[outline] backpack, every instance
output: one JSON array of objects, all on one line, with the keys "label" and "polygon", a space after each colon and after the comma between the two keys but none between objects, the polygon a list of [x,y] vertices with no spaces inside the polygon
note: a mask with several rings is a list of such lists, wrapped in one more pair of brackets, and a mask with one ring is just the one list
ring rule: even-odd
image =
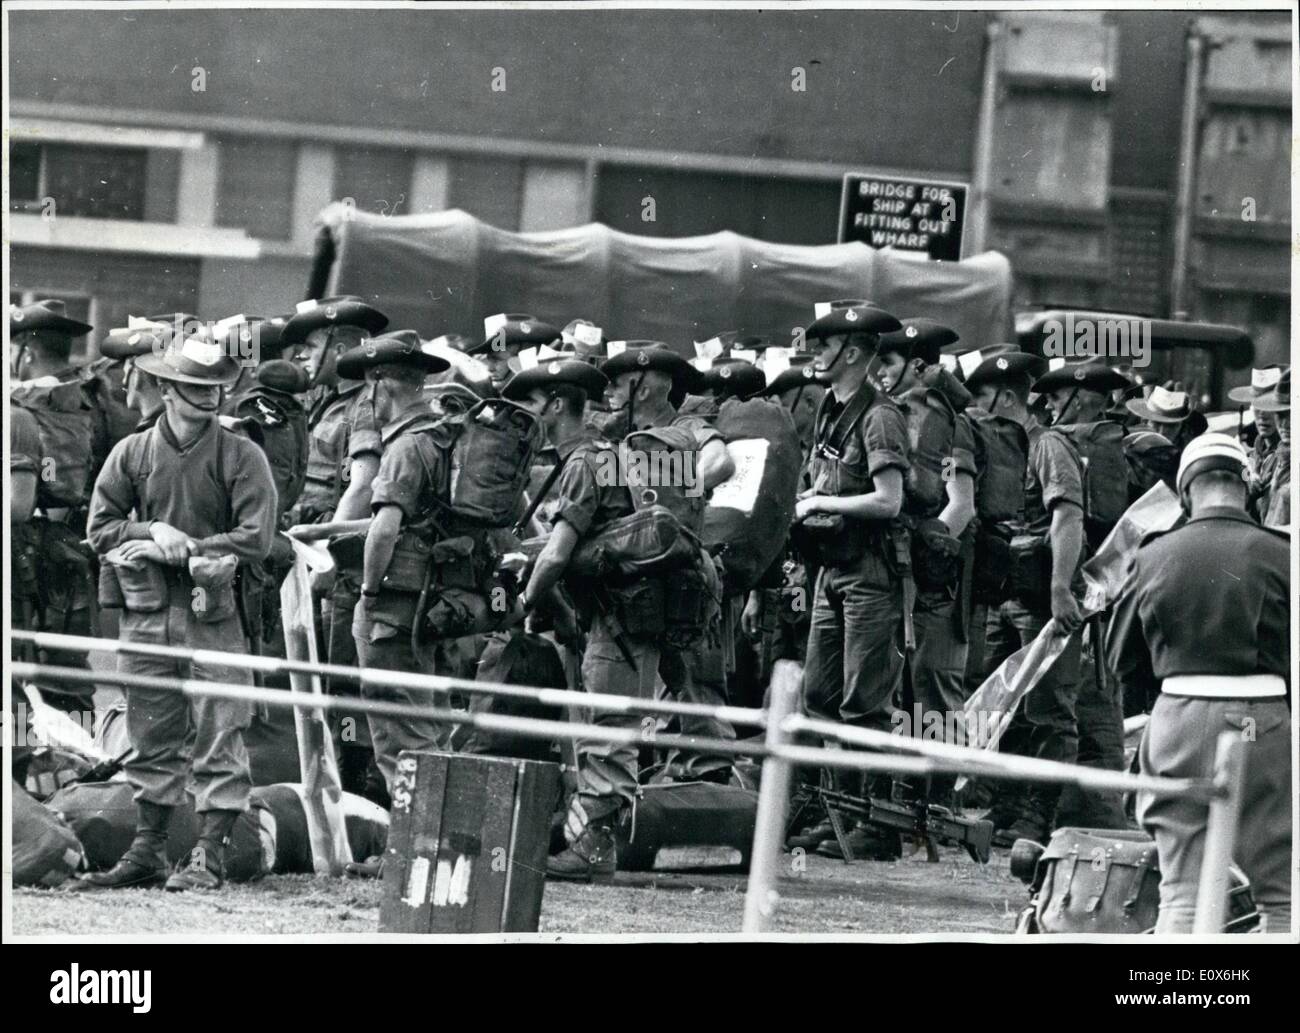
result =
[{"label": "backpack", "polygon": [[278,496],[278,510],[281,515],[296,504],[305,484],[307,455],[309,444],[306,411],[292,395],[257,384],[228,400],[222,410],[224,414],[258,426],[261,432],[260,444],[271,468]]},{"label": "backpack", "polygon": [[38,506],[45,509],[66,507],[79,508],[86,504],[93,483],[91,479],[94,437],[92,409],[81,384],[78,380],[53,384],[35,382],[17,385],[11,389],[11,403],[29,411],[36,420],[41,442],[37,492]]},{"label": "backpack", "polygon": [[80,369],[81,379],[92,410],[92,447],[93,459],[92,484],[114,446],[136,430],[141,414],[127,404],[125,387],[122,382],[120,364],[111,359],[101,358]]},{"label": "backpack", "polygon": [[518,516],[519,504],[528,482],[534,455],[541,442],[542,430],[535,416],[518,404],[499,398],[481,400],[462,415],[442,419],[434,430],[437,443],[450,451],[448,501],[443,508],[455,519],[475,528],[506,528],[513,525]]},{"label": "backpack", "polygon": [[1106,420],[1092,423],[1067,425],[1058,428],[1074,443],[1083,467],[1085,510],[1085,527],[1090,544],[1096,548],[1123,515],[1129,504],[1129,468],[1124,449],[1125,428],[1120,423]]},{"label": "backpack", "polygon": [[729,595],[753,588],[783,550],[793,514],[804,457],[793,419],[785,408],[765,399],[730,399],[722,404],[716,424],[726,441],[736,469],[730,478],[715,488],[704,512],[703,540],[706,547],[723,561],[725,589]]},{"label": "backpack", "polygon": [[982,524],[989,525],[1012,522],[1020,517],[1024,507],[1025,477],[1029,451],[1028,437],[1023,428],[1013,421],[992,415],[973,405],[965,411],[974,432],[978,474],[975,503],[977,514]]},{"label": "backpack", "polygon": [[703,533],[705,502],[703,486],[699,481],[698,448],[695,437],[684,429],[670,426],[637,431],[627,435],[617,447],[620,474],[629,491],[634,509],[638,512],[656,505],[668,509],[688,533],[697,538]]},{"label": "backpack", "polygon": [[952,447],[958,414],[971,402],[971,395],[943,367],[930,367],[923,372],[920,385],[905,394],[911,464],[905,478],[905,489],[910,503],[909,512],[919,516],[934,516],[944,508],[947,498],[946,483],[951,474]]}]

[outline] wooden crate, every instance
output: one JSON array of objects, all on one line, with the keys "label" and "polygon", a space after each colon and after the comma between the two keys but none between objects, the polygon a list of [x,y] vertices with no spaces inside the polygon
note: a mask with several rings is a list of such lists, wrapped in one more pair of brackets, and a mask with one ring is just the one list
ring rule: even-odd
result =
[{"label": "wooden crate", "polygon": [[551,816],[559,797],[560,768],[552,763],[433,752],[402,752],[392,791],[393,800],[379,927],[382,933],[487,933],[536,931],[543,895]]}]

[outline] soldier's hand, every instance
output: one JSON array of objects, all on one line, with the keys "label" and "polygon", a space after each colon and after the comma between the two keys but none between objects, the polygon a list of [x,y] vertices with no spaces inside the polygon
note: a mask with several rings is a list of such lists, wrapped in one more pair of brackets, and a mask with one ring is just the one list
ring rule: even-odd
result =
[{"label": "soldier's hand", "polygon": [[160,549],[165,563],[178,566],[185,562],[188,556],[198,551],[198,544],[187,535],[175,528],[158,520],[151,524],[149,529],[152,540]]},{"label": "soldier's hand", "polygon": [[1082,615],[1077,602],[1067,586],[1057,586],[1052,589],[1051,596],[1051,612],[1053,618],[1064,633],[1069,634],[1078,629],[1082,622]]},{"label": "soldier's hand", "polygon": [[798,500],[796,505],[795,514],[795,520],[801,520],[811,514],[819,511],[821,507],[821,501],[820,496],[812,496]]},{"label": "soldier's hand", "polygon": [[756,641],[762,633],[762,593],[753,590],[748,596],[741,618],[741,624],[744,635],[752,641]]},{"label": "soldier's hand", "polygon": [[132,566],[137,569],[147,560],[159,563],[166,563],[162,550],[155,542],[143,540],[132,540],[124,544],[118,551],[118,555]]}]

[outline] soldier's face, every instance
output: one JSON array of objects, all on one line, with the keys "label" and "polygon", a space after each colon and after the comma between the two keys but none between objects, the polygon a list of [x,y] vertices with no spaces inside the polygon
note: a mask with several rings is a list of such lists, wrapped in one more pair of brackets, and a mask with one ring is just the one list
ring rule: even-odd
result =
[{"label": "soldier's face", "polygon": [[519,370],[518,355],[518,349],[507,345],[500,349],[489,347],[482,357],[489,374],[489,379],[493,386],[499,389],[513,374]]},{"label": "soldier's face", "polygon": [[165,385],[163,392],[164,401],[169,412],[184,418],[194,419],[214,414],[219,407],[222,399],[222,388],[216,385],[176,384]]},{"label": "soldier's face", "polygon": [[880,376],[886,388],[890,393],[894,393],[900,389],[909,386],[906,382],[909,378],[910,370],[908,359],[902,354],[892,351],[880,352],[879,363]]},{"label": "soldier's face", "polygon": [[634,385],[642,375],[634,371],[618,375],[611,382],[605,393],[606,403],[609,409],[615,411],[623,409],[627,407]]},{"label": "soldier's face", "polygon": [[1289,447],[1290,443],[1290,412],[1289,410],[1276,413],[1276,425],[1277,431],[1281,444],[1285,445]]},{"label": "soldier's face", "polygon": [[990,413],[994,413],[998,400],[998,389],[993,385],[985,384],[972,394],[975,402],[978,407]]},{"label": "soldier's face", "polygon": [[1257,409],[1253,410],[1255,422],[1258,432],[1266,437],[1275,436],[1278,432],[1278,422],[1274,413]]}]

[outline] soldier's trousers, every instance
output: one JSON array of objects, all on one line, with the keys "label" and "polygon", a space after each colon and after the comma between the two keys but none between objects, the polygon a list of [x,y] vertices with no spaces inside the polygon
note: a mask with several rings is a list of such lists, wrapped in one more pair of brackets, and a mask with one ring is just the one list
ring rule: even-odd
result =
[{"label": "soldier's trousers", "polygon": [[[1099,626],[1099,620],[1089,623],[1089,639],[1081,653],[1077,706],[1076,710],[1079,739],[1077,758],[1079,764],[1117,772],[1124,768],[1124,745],[1122,704],[1119,686],[1103,667],[1099,673],[1096,658],[1096,646],[1091,637]],[[1063,789],[1059,803],[1057,825],[1096,828],[1125,828],[1129,824],[1124,814],[1123,795],[1120,791],[1084,790],[1075,785],[1067,785]]]},{"label": "soldier's trousers", "polygon": [[803,708],[812,717],[886,731],[891,731],[895,696],[901,686],[904,667],[903,653],[902,582],[891,575],[883,558],[869,550],[859,562],[848,568],[824,568],[818,576],[812,612],[802,687]]},{"label": "soldier's trousers", "polygon": [[[187,697],[176,691],[127,688],[127,731],[133,753],[124,768],[135,789],[135,800],[173,807],[183,802],[188,774],[191,778],[197,812],[247,809],[251,781],[243,734],[251,719],[253,703],[210,697]],[[171,606],[154,613],[121,612],[120,639],[170,646],[243,653],[247,648],[238,616],[210,623],[198,621],[190,609],[188,596],[174,591]],[[124,653],[118,656],[118,671],[132,674],[252,685],[251,673],[245,669],[218,664],[184,662],[168,658]]]},{"label": "soldier's trousers", "polygon": [[[1081,634],[1077,631],[1069,640],[1064,651],[1035,687],[1023,699],[1015,722],[1023,722],[1020,750],[1026,756],[1072,763],[1078,760],[1079,737],[1076,711],[1079,687],[1080,644]],[[1007,657],[1033,641],[1050,620],[1049,616],[1031,611],[1013,599],[989,610],[986,631],[986,675],[996,669]],[[1026,790],[1008,782],[1001,782],[998,793],[1026,791],[1030,808],[1043,823],[1053,823],[1061,786],[1036,782]],[[1002,747],[1008,753],[1015,740],[1003,739]]]},{"label": "soldier's trousers", "polygon": [[[615,815],[625,806],[631,806],[638,796],[638,745],[615,745],[580,739],[575,744],[578,757],[577,785],[566,833],[572,843],[587,822]],[[582,661],[582,681],[588,691],[646,699],[654,698],[656,672],[659,665],[659,648],[654,641],[626,636],[624,640],[636,665],[630,665],[624,656],[605,617],[598,614],[593,619]],[[595,711],[592,722],[603,727],[645,729],[647,741],[652,740],[656,725],[653,716]]]},{"label": "soldier's trousers", "polygon": [[[1239,827],[1234,859],[1249,878],[1255,902],[1266,923],[1263,932],[1288,932],[1291,918],[1292,828],[1291,714],[1284,699],[1239,700],[1187,698],[1161,694],[1154,705],[1139,752],[1142,773],[1164,777],[1208,779],[1212,777],[1218,737],[1225,730],[1247,738]],[[1141,792],[1137,793],[1137,818],[1156,842],[1160,872],[1160,908],[1156,931],[1160,935],[1192,932],[1198,886],[1205,845],[1208,805],[1177,797],[1157,797]]]},{"label": "soldier's trousers", "polygon": [[[369,714],[366,719],[376,762],[391,796],[398,755],[405,750],[442,750],[450,730],[443,724],[427,718],[391,717]],[[356,646],[363,667],[408,672],[421,672],[422,668],[411,646],[411,631],[369,618],[358,605],[353,627]],[[362,698],[415,705],[445,707],[449,704],[445,694],[388,686],[364,685],[361,691]]]},{"label": "soldier's trousers", "polygon": [[[667,692],[680,702],[700,703],[712,706],[721,706],[727,704],[727,689],[724,653],[721,642],[711,643],[706,633],[692,648],[681,651],[661,648],[658,669]],[[673,750],[668,759],[668,765],[687,779],[731,768],[729,756]],[[734,740],[737,734],[729,723],[710,717],[679,715],[674,719],[680,734],[687,736]],[[733,635],[741,610],[734,606],[729,609],[733,616],[733,627],[721,627],[721,635]]]},{"label": "soldier's trousers", "polygon": [[[964,745],[962,718],[965,698],[964,681],[968,644],[960,640],[954,624],[957,601],[927,594],[919,598],[914,614],[916,649],[911,661],[912,709],[912,737],[934,739],[937,729],[942,741]],[[938,802],[949,795],[956,776],[944,775],[930,778],[932,794]],[[915,720],[918,706],[923,720],[919,726]]]}]

